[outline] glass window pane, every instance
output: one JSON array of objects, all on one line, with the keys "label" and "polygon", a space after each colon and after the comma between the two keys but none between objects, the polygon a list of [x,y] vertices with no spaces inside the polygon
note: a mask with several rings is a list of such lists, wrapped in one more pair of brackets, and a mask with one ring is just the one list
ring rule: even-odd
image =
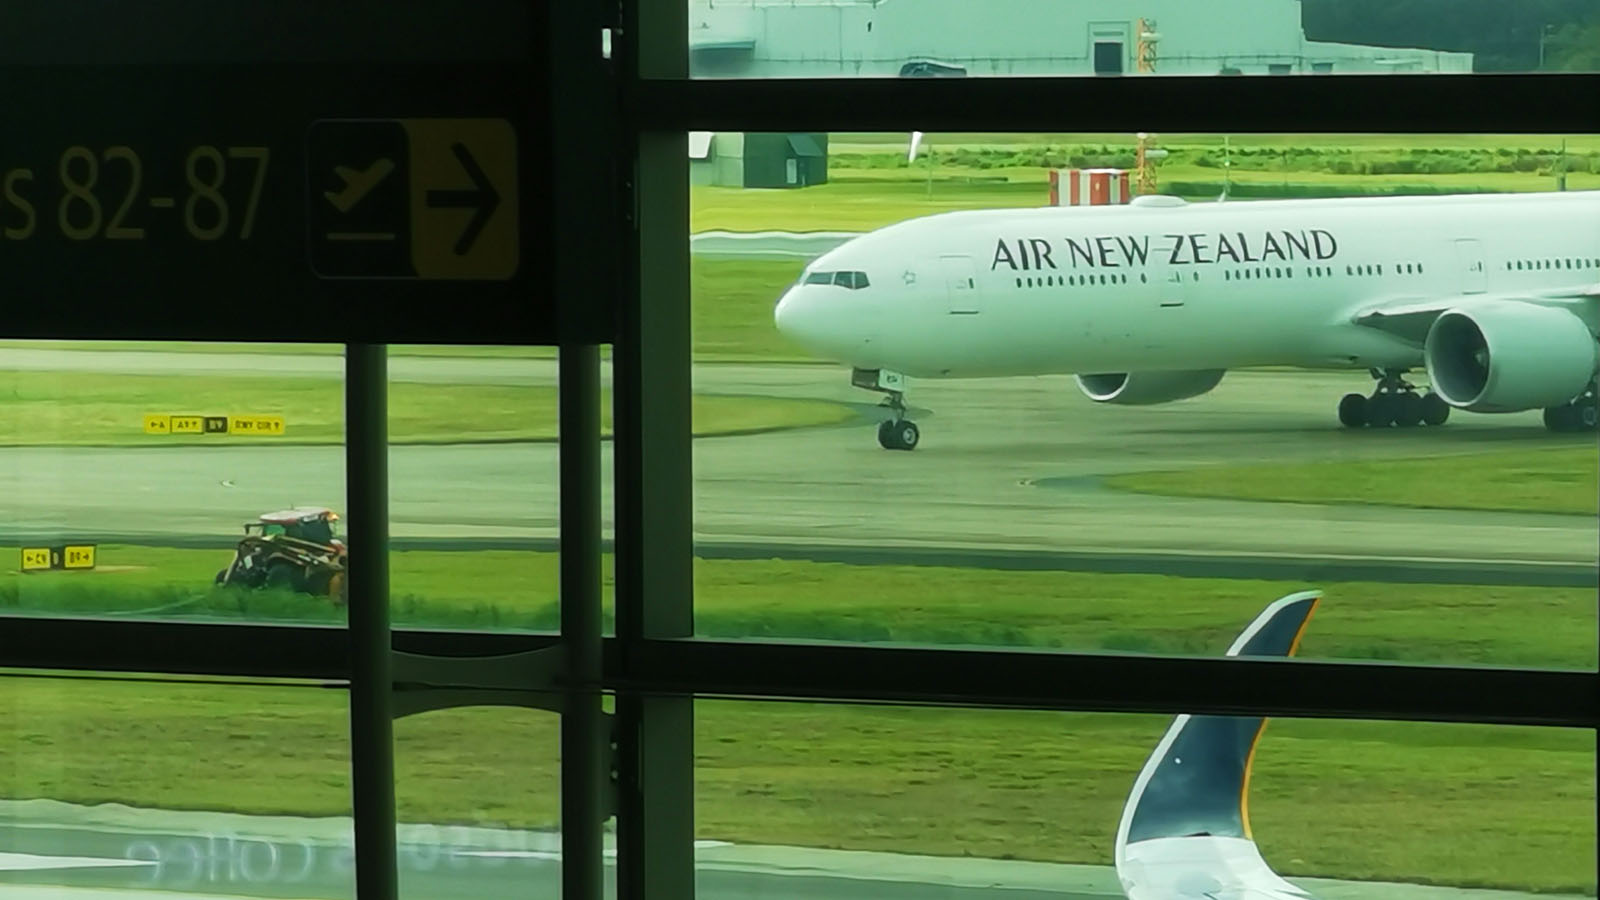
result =
[{"label": "glass window pane", "polygon": [[0,503],[7,525],[0,551],[6,555],[0,613],[137,615],[195,619],[342,621],[343,549],[349,523],[345,506],[343,358],[341,345],[152,342],[0,341],[0,404],[6,409],[0,434]]},{"label": "glass window pane", "polygon": [[1593,731],[1333,720],[1272,719],[1192,718],[1146,780],[1142,777],[1173,721],[1173,717],[703,701],[697,703],[696,837],[700,889],[711,894],[971,898],[994,896],[1120,898],[1129,885],[1151,897],[1183,897],[1176,886],[1210,886],[1189,896],[1246,896],[1224,888],[1279,886],[1278,877],[1316,897],[1447,897],[1457,888],[1492,889],[1484,896],[1525,897],[1537,890],[1574,898],[1595,892],[1595,744]]},{"label": "glass window pane", "polygon": [[[393,620],[398,626],[547,631],[558,628],[557,589],[559,516],[558,381],[554,347],[437,345],[392,347],[389,365],[391,586],[394,600]],[[609,396],[602,398],[604,412],[609,413]],[[609,414],[601,424],[609,431]]]},{"label": "glass window pane", "polygon": [[[0,483],[7,526],[1,613],[159,616],[169,618],[342,622],[345,551],[361,530],[345,510],[344,359],[341,345],[34,341],[0,342],[0,401],[9,411],[0,434]],[[554,629],[558,496],[555,352],[548,348],[396,345],[389,352],[391,575],[395,625]]]},{"label": "glass window pane", "polygon": [[[1303,652],[1319,657],[1594,669],[1596,654],[1595,334],[1579,313],[1593,271],[1506,266],[1532,257],[1582,253],[1600,243],[1600,137],[1585,135],[926,134],[908,162],[909,134],[827,133],[828,181],[797,189],[753,189],[710,170],[691,187],[695,390],[740,397],[794,417],[774,431],[696,442],[697,631],[705,636],[925,642],[1169,653],[1221,652],[1229,625],[1286,593],[1317,588],[1327,600]],[[849,293],[795,282],[804,269],[868,273],[871,285]],[[1505,298],[1546,292],[1572,298],[1545,309]],[[1325,274],[1291,284],[1285,273],[1303,265]],[[1503,343],[1541,335],[1525,354]]]},{"label": "glass window pane", "polygon": [[347,694],[317,686],[291,684],[189,684],[0,672],[0,893],[8,897],[76,900],[106,896],[269,896],[340,900],[355,896],[350,803]]},{"label": "glass window pane", "polygon": [[1346,0],[1251,0],[1226,6],[1177,2],[1148,2],[1133,10],[1123,4],[1063,4],[1042,0],[1016,0],[1001,4],[973,4],[957,0],[930,0],[914,4],[868,0],[689,0],[690,74],[696,78],[1082,76],[1195,75],[1442,74],[1482,72],[1591,72],[1600,69],[1595,22],[1589,4],[1568,2],[1500,4],[1425,0],[1404,4],[1351,3]]},{"label": "glass window pane", "polygon": [[395,728],[398,833],[397,838],[401,896],[407,900],[446,900],[458,897],[556,896],[560,889],[560,802],[559,717],[551,712],[499,707],[476,707],[433,711],[397,720]]}]

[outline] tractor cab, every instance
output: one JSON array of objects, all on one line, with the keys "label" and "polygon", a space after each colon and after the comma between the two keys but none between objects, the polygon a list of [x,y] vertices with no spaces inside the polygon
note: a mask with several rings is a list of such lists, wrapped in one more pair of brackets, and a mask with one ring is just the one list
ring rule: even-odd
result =
[{"label": "tractor cab", "polygon": [[258,523],[247,523],[245,527],[246,535],[256,529],[263,537],[279,535],[325,546],[342,544],[336,537],[338,514],[327,508],[293,508],[260,515]]},{"label": "tractor cab", "polygon": [[295,507],[259,515],[258,521],[244,524],[245,536],[240,540],[229,565],[216,574],[215,583],[219,585],[238,585],[250,588],[287,587],[297,591],[333,597],[341,604],[347,601],[345,578],[347,550],[343,541],[336,536],[338,515],[330,509],[322,507]]}]

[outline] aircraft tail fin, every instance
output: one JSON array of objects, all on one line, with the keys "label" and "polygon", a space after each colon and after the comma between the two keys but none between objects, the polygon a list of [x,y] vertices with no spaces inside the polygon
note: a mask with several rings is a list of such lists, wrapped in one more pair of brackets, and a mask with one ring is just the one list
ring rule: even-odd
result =
[{"label": "aircraft tail fin", "polygon": [[[1303,898],[1308,896],[1277,876],[1262,860],[1252,838],[1248,812],[1248,791],[1254,752],[1267,720],[1261,717],[1181,715],[1175,719],[1137,777],[1119,825],[1115,849],[1116,868],[1128,898],[1205,896],[1206,892],[1186,893],[1211,884],[1210,891],[1231,887],[1258,891],[1261,898]],[[1267,607],[1235,640],[1226,656],[1290,657],[1297,651],[1305,629],[1322,598],[1320,592],[1310,591],[1285,596]]]}]

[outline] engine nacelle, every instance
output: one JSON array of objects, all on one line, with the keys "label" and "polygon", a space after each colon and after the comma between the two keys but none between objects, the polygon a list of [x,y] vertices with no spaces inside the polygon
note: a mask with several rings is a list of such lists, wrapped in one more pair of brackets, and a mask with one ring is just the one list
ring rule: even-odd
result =
[{"label": "engine nacelle", "polygon": [[1585,322],[1567,310],[1514,301],[1498,301],[1468,308],[1447,310],[1434,321],[1425,340],[1424,359],[1433,390],[1452,406],[1476,412],[1511,412],[1562,405],[1583,393],[1600,365],[1600,348]]},{"label": "engine nacelle", "polygon": [[1166,371],[1078,375],[1075,379],[1083,393],[1096,402],[1124,405],[1150,405],[1170,402],[1200,396],[1214,389],[1221,382],[1226,370]]}]

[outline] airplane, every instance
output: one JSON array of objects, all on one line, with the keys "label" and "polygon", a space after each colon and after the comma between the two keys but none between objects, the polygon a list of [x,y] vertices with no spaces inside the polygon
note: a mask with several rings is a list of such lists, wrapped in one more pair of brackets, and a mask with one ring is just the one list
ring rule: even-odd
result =
[{"label": "airplane", "polygon": [[[855,238],[812,261],[774,306],[775,327],[804,348],[852,367],[852,385],[887,395],[877,440],[887,450],[913,450],[921,431],[906,415],[906,378],[968,378],[1072,374],[1080,390],[1097,404],[1148,405],[1199,397],[1217,386],[1228,369],[1265,366],[1366,370],[1377,383],[1371,395],[1347,394],[1337,406],[1344,427],[1442,426],[1453,409],[1489,414],[1543,409],[1546,428],[1561,432],[1596,429],[1596,377],[1600,360],[1600,191],[1195,203],[1170,195],[1142,195],[1123,205],[948,212],[903,221]],[[1421,392],[1405,375],[1424,368],[1431,387]]]},{"label": "airplane", "polygon": [[[1263,859],[1253,838],[1248,809],[1248,792],[1253,759],[1267,720],[1261,717],[1182,715],[1175,718],[1137,776],[1120,818],[1114,846],[1114,862],[1119,881],[1127,900],[1237,899],[1244,900],[1313,900],[1313,896],[1277,875]],[[1225,656],[1286,657],[1295,655],[1305,630],[1323,597],[1319,591],[1306,591],[1288,595],[1272,603],[1239,635]]]}]

